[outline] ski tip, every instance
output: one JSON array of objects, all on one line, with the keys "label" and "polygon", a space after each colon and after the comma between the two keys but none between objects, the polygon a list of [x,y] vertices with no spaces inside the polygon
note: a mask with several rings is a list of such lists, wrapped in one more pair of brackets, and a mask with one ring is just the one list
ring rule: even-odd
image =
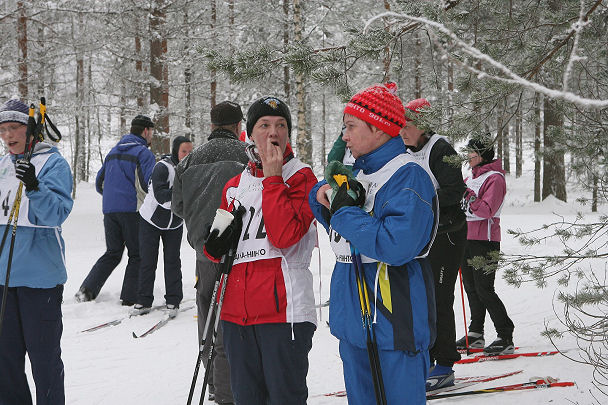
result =
[{"label": "ski tip", "polygon": [[139,337],[134,333],[136,332],[132,332],[132,337],[137,339]]}]

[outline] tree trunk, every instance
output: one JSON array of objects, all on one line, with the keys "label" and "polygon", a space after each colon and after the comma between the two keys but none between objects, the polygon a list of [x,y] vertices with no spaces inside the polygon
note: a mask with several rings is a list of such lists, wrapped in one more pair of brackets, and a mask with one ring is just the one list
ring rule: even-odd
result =
[{"label": "tree trunk", "polygon": [[415,36],[414,59],[414,68],[415,80],[414,97],[415,99],[422,98],[422,62],[421,58],[422,50],[422,46],[420,38],[420,31],[416,30]]},{"label": "tree trunk", "polygon": [[136,93],[137,105],[141,111],[143,109],[145,101],[143,89],[141,83],[144,77],[143,72],[142,51],[140,23],[140,19],[139,15],[136,11],[134,14],[135,30],[135,58],[136,80]]},{"label": "tree trunk", "polygon": [[523,159],[522,161],[523,151],[523,139],[522,130],[523,132],[522,123],[522,114],[521,105],[518,105],[516,113],[515,132],[515,142],[516,174],[516,178],[521,177],[522,173]]},{"label": "tree trunk", "polygon": [[[192,141],[195,141],[194,131],[192,131],[192,68],[189,59],[185,62],[184,73],[185,111],[185,120],[184,122],[186,131],[185,135]],[[184,23],[184,41],[183,52],[186,56],[188,52],[188,44],[190,40],[188,10],[185,6],[183,19]]]},{"label": "tree trunk", "polygon": [[541,110],[542,96],[536,92],[534,99],[534,126],[535,130],[534,139],[534,160],[535,164],[534,173],[534,202],[541,202],[541,161],[542,157],[541,150]]},{"label": "tree trunk", "polygon": [[26,8],[23,1],[18,1],[17,4],[18,11],[17,28],[17,35],[18,49],[19,49],[17,62],[19,75],[18,82],[18,90],[20,98],[27,101],[28,95],[28,57],[28,48],[27,21]]},{"label": "tree trunk", "polygon": [[497,150],[497,159],[503,159],[503,144],[504,120],[506,105],[504,98],[503,100],[499,101],[497,110],[496,114],[497,118],[497,133],[495,142]]},{"label": "tree trunk", "polygon": [[[290,29],[289,8],[289,0],[283,0],[283,49],[286,54],[289,46]],[[290,72],[289,67],[286,63],[283,69],[283,76],[284,84],[283,82],[285,100],[288,104],[290,101],[291,92],[290,83]]]},{"label": "tree trunk", "polygon": [[[310,134],[307,130],[306,113],[305,79],[303,73],[297,73],[295,77],[296,91],[297,117],[297,150],[299,159],[312,166],[312,143],[310,138]],[[303,32],[302,9],[301,0],[293,0],[293,7],[294,35],[294,40],[297,44],[303,42]]]},{"label": "tree trunk", "polygon": [[[391,52],[390,48],[387,44],[384,49],[383,65],[384,67],[384,77],[383,82],[388,82],[391,78],[390,74],[391,56]],[[388,0],[384,0],[384,7],[386,11],[390,11],[390,5]],[[384,28],[386,32],[390,32],[389,31],[388,19],[384,18],[384,22],[385,26]]]},{"label": "tree trunk", "polygon": [[150,71],[152,78],[150,89],[150,98],[151,104],[155,104],[157,111],[155,118],[155,136],[152,142],[151,150],[156,156],[170,152],[169,129],[168,100],[168,67],[165,59],[167,52],[167,41],[165,33],[166,14],[164,0],[155,0],[153,4],[153,8],[150,14],[150,29],[151,33],[150,48]]},{"label": "tree trunk", "polygon": [[505,171],[505,173],[510,173],[510,122],[509,118],[510,116],[510,112],[508,108],[508,102],[509,101],[505,100],[505,107],[503,129],[503,168]]},{"label": "tree trunk", "polygon": [[[217,40],[216,30],[217,14],[217,9],[216,0],[211,0],[211,10],[210,17],[211,21],[210,24],[211,38],[211,43],[215,45]],[[210,86],[210,107],[212,108],[216,105],[217,89],[217,73],[215,69],[211,69],[210,72],[211,79]]]},{"label": "tree trunk", "polygon": [[560,110],[559,102],[553,100],[545,99],[544,104],[544,138],[543,185],[542,196],[543,200],[547,197],[552,194],[559,200],[566,201],[565,176],[565,169],[564,154],[563,150],[556,141],[563,129],[563,116]]}]

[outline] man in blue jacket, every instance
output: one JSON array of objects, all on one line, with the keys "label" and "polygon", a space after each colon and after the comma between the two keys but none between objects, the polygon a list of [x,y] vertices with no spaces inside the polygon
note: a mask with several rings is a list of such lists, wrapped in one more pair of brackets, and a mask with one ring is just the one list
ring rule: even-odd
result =
[{"label": "man in blue jacket", "polygon": [[96,179],[96,189],[103,197],[104,226],[106,243],[106,251],[97,261],[83,282],[75,297],[80,302],[92,300],[96,298],[107,279],[120,262],[126,244],[129,259],[125,272],[120,298],[123,305],[133,305],[137,300],[138,277],[140,262],[138,230],[139,220],[138,210],[142,203],[148,190],[148,183],[155,164],[155,157],[148,148],[154,133],[154,124],[148,116],[138,115],[131,122],[130,133],[123,136],[117,145],[113,147],[106,157]]},{"label": "man in blue jacket", "polygon": [[[32,405],[32,399],[25,372],[25,355],[28,354],[36,389],[36,404],[41,405],[65,405],[64,384],[64,368],[61,356],[60,342],[63,328],[61,307],[64,283],[67,279],[65,263],[65,247],[61,232],[61,226],[72,210],[72,177],[69,165],[56,148],[45,142],[36,142],[30,162],[23,160],[27,142],[26,133],[28,118],[28,106],[18,100],[10,100],[0,107],[0,135],[9,153],[0,158],[0,198],[5,209],[0,209],[0,234],[4,233],[20,182],[24,184],[20,205],[14,246],[10,246],[10,235],[0,254],[0,297],[6,296],[6,305],[0,338],[0,405]],[[9,254],[12,249],[13,253],[9,284],[5,286]]]},{"label": "man in blue jacket", "polygon": [[351,247],[360,253],[371,309],[387,403],[426,404],[425,384],[429,366],[429,349],[435,338],[435,314],[432,273],[424,256],[428,249],[434,226],[433,203],[435,192],[432,182],[422,167],[407,157],[405,145],[399,136],[399,131],[404,124],[404,108],[400,99],[393,94],[394,86],[374,85],[354,95],[344,110],[344,122],[346,128],[343,138],[356,160],[353,169],[357,181],[351,180],[351,191],[357,192],[355,196],[340,192],[334,193],[331,203],[326,196],[330,186],[323,180],[310,191],[309,202],[312,210],[319,222],[327,229],[336,258],[330,289],[330,332],[340,340],[339,350],[343,363],[345,385],[350,405],[368,405],[376,402],[368,355],[366,333],[362,326],[360,301],[351,252]]}]

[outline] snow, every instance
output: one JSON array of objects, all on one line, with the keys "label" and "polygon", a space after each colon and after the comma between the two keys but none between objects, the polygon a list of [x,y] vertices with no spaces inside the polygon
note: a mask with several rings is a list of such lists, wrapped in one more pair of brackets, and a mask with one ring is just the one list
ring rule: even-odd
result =
[{"label": "snow", "polygon": [[[161,310],[136,318],[127,318],[119,325],[88,333],[81,330],[127,315],[128,308],[120,306],[119,296],[126,259],[122,262],[109,279],[95,302],[75,303],[74,296],[85,276],[105,248],[101,209],[101,198],[90,184],[81,182],[72,213],[64,225],[69,279],[65,287],[63,308],[64,326],[62,345],[65,368],[66,403],[74,405],[114,404],[173,404],[186,402],[198,351],[195,309],[185,311],[163,328],[143,339],[134,339],[131,332],[142,333],[164,316]],[[575,387],[492,394],[450,399],[451,403],[482,404],[492,401],[494,405],[523,403],[530,404],[544,403],[567,404],[595,402],[591,394],[599,395],[592,385],[592,368],[558,356],[518,359],[455,366],[456,376],[488,375],[523,369],[521,374],[468,388],[473,389],[528,381],[530,377],[552,376],[564,381],[577,381]],[[509,286],[497,276],[496,287],[516,326],[514,340],[524,351],[545,351],[553,348],[540,334],[546,325],[559,327],[556,314],[561,315],[561,307],[555,301],[556,282],[539,291],[532,283],[525,283],[519,288]],[[554,220],[553,211],[572,219],[580,207],[552,199],[532,205],[530,181],[507,176],[510,194],[502,213],[503,233],[502,250],[507,253],[521,251],[522,247],[505,232],[507,228],[533,228]],[[337,341],[329,332],[325,322],[329,318],[325,307],[313,341],[308,379],[309,404],[347,404],[347,398],[327,397],[321,394],[345,389]],[[195,255],[184,238],[182,245],[182,261],[185,307],[193,304],[195,293],[193,286]],[[322,300],[327,300],[333,260],[326,233],[320,231]],[[455,307],[458,338],[464,333],[460,288],[457,283]],[[567,355],[579,360],[575,339],[567,335],[557,343],[561,349],[571,349]],[[155,289],[155,305],[163,305],[164,286],[162,272],[159,267]],[[311,269],[315,278],[315,292],[318,300],[319,272],[318,250],[314,249]],[[495,332],[488,316],[486,323],[486,341],[493,341]],[[548,244],[543,249],[559,249]],[[197,389],[195,402],[200,395]]]}]

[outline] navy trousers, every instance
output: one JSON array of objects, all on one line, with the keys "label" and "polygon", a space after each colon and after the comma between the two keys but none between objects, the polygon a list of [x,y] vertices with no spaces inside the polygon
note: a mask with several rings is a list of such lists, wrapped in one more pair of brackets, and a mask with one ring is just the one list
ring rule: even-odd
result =
[{"label": "navy trousers", "polygon": [[8,291],[7,301],[0,344],[0,405],[32,405],[32,399],[25,372],[25,356],[27,352],[31,365],[32,373],[36,388],[36,405],[65,405],[64,382],[64,367],[61,357],[60,341],[63,329],[61,307],[63,292],[63,284],[52,288],[45,289],[39,288],[17,287],[4,288],[0,285],[0,297]]},{"label": "navy trousers", "polygon": [[468,240],[466,244],[464,261],[462,267],[463,282],[468,299],[471,315],[471,319],[469,327],[470,332],[484,333],[484,327],[486,311],[489,313],[496,330],[498,337],[505,339],[512,339],[514,326],[503,303],[496,292],[494,286],[496,271],[498,264],[495,260],[490,260],[487,265],[477,270],[468,264],[468,260],[478,256],[485,257],[489,257],[490,252],[496,252],[500,251],[500,242],[490,241]]},{"label": "navy trousers", "polygon": [[293,324],[293,333],[296,339],[292,341],[292,323],[278,323],[243,326],[222,320],[225,347],[230,367],[231,385],[236,405],[306,405],[308,393],[306,378],[309,366],[308,354],[312,346],[312,338],[316,328],[314,324],[307,322]]},{"label": "navy trousers", "polygon": [[180,252],[183,230],[183,226],[170,230],[162,230],[149,223],[140,216],[139,231],[139,249],[141,256],[139,275],[138,294],[137,303],[149,308],[154,301],[153,291],[158,259],[159,245],[161,239],[163,246],[165,290],[165,299],[167,304],[179,306],[183,297]]},{"label": "navy trousers", "polygon": [[125,272],[120,298],[125,303],[135,303],[137,299],[138,278],[140,262],[138,226],[140,216],[138,212],[125,212],[123,213],[112,213],[104,214],[104,224],[106,247],[106,251],[96,262],[81,286],[89,290],[95,299],[113,271],[121,261],[125,245],[128,251],[128,263]]},{"label": "navy trousers", "polygon": [[467,234],[467,228],[465,224],[460,229],[453,232],[437,235],[428,257],[433,272],[434,280],[437,319],[436,324],[437,336],[434,344],[430,351],[431,363],[437,362],[440,366],[452,367],[461,357],[456,348],[456,338],[455,317],[453,308],[454,304],[454,291],[459,269],[463,257]]}]

